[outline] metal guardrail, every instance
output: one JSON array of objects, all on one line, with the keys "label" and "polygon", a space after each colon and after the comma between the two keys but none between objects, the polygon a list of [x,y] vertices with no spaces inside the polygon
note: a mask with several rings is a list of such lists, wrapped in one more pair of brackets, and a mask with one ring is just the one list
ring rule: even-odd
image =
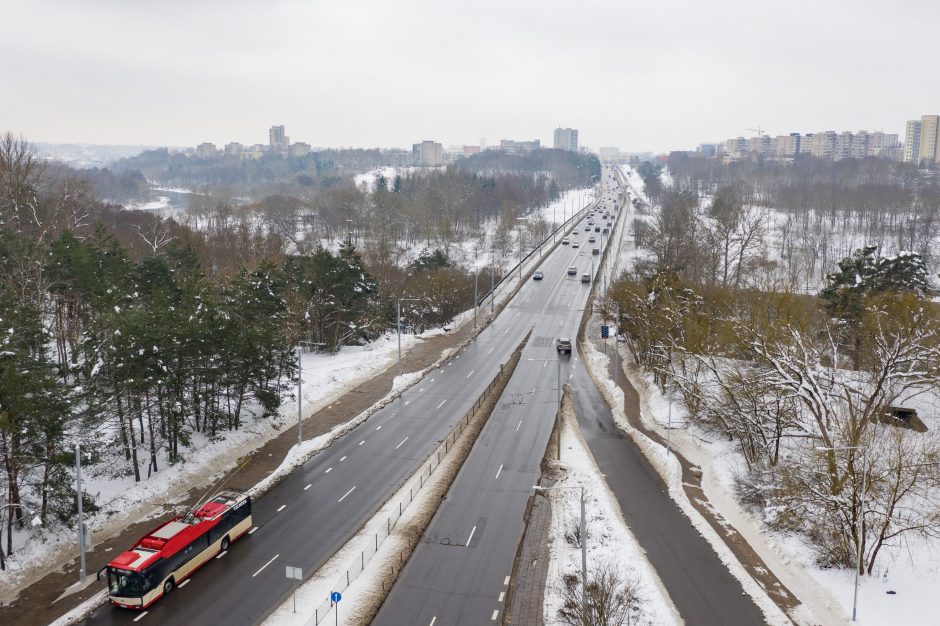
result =
[{"label": "metal guardrail", "polygon": [[[360,550],[360,555],[349,562],[344,574],[338,578],[332,587],[331,592],[343,592],[363,571],[385,541],[396,527],[404,512],[413,501],[416,494],[427,485],[431,476],[452,449],[457,440],[468,426],[471,419],[498,384],[504,371],[502,363],[499,371],[474,403],[471,409],[462,417],[443,441],[429,456],[418,471],[402,484],[400,491],[407,486],[409,490],[408,496],[398,502],[398,512],[388,517],[385,528],[374,534],[374,541],[369,543],[367,548]],[[315,609],[315,613],[304,625],[315,626],[323,622],[334,608],[334,604],[329,596]]]}]

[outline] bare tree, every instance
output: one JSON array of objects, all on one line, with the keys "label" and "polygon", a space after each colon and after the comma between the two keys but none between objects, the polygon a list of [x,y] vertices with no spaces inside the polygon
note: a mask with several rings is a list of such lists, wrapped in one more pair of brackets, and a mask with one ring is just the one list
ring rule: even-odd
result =
[{"label": "bare tree", "polygon": [[563,604],[559,611],[559,618],[561,622],[570,626],[621,626],[627,623],[631,613],[639,612],[639,580],[634,577],[625,577],[616,566],[606,563],[591,572],[586,589],[586,594],[582,594],[580,576],[569,574],[565,575],[559,589]]}]

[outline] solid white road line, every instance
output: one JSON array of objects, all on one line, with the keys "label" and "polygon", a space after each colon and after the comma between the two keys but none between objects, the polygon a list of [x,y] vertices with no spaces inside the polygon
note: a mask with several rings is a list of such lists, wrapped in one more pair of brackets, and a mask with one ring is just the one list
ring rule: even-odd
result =
[{"label": "solid white road line", "polygon": [[339,503],[341,502],[356,489],[356,486],[353,486],[350,490],[345,493],[337,502]]},{"label": "solid white road line", "polygon": [[139,621],[149,613],[149,611],[145,611],[142,613],[133,620],[135,622]]},{"label": "solid white road line", "polygon": [[258,529],[258,527],[254,527],[246,534],[250,535],[257,531]]},{"label": "solid white road line", "polygon": [[285,509],[287,505],[285,503],[278,508],[276,512],[280,512]]},{"label": "solid white road line", "polygon": [[400,448],[400,447],[410,438],[406,436],[395,448],[396,450]]},{"label": "solid white road line", "polygon": [[496,474],[495,479],[498,479],[503,468],[503,464],[500,464],[500,465]]},{"label": "solid white road line", "polygon": [[252,577],[255,577],[269,565],[280,556],[277,554],[252,575]]},{"label": "solid white road line", "polygon": [[436,408],[439,409],[445,404],[447,400],[446,399],[442,401]]},{"label": "solid white road line", "polygon": [[467,543],[465,547],[469,547],[476,529],[475,525],[472,529],[467,541]]},{"label": "solid white road line", "polygon": [[[188,578],[181,583],[180,582],[179,588],[181,588],[185,586],[189,583],[191,579]],[[221,553],[224,554],[225,554],[225,552]]]}]

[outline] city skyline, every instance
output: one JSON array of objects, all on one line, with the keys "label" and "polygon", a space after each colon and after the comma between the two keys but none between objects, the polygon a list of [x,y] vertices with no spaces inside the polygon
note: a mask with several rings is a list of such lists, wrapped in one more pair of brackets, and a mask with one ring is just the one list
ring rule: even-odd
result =
[{"label": "city skyline", "polygon": [[[3,70],[7,96],[0,105],[6,128],[35,141],[69,143],[185,145],[265,142],[260,131],[276,120],[312,146],[407,147],[418,137],[433,137],[445,144],[475,145],[480,137],[528,137],[551,146],[554,127],[579,128],[581,145],[618,145],[625,149],[663,151],[693,148],[700,143],[743,134],[760,125],[775,134],[801,128],[866,128],[904,135],[904,123],[940,104],[940,83],[923,80],[917,59],[933,55],[940,7],[926,2],[899,7],[867,2],[769,8],[735,3],[700,5],[689,0],[670,6],[621,6],[615,3],[486,3],[472,7],[370,3],[313,6],[288,0],[260,5],[205,2],[193,7],[179,2],[85,5],[45,0],[7,9],[13,23],[42,24],[42,30],[13,29],[0,45],[0,51],[20,62]],[[878,75],[893,78],[882,89],[859,88]],[[60,17],[52,22],[42,18],[52,10]],[[800,32],[799,45],[792,45],[793,32]]]}]

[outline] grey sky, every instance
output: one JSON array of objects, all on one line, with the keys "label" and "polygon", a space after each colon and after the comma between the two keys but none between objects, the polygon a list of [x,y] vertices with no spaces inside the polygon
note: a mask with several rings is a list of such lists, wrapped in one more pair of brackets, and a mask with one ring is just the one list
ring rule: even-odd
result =
[{"label": "grey sky", "polygon": [[0,38],[0,130],[12,130],[34,141],[190,145],[204,141],[266,143],[268,126],[285,123],[290,139],[322,146],[405,146],[425,138],[452,144],[496,143],[501,138],[549,140],[556,125],[580,128],[582,144],[663,151],[744,134],[758,124],[772,134],[826,130],[883,130],[902,133],[905,120],[940,111],[940,3],[935,0],[830,0],[770,2],[762,0],[525,1],[219,0],[0,0],[3,32]]}]

